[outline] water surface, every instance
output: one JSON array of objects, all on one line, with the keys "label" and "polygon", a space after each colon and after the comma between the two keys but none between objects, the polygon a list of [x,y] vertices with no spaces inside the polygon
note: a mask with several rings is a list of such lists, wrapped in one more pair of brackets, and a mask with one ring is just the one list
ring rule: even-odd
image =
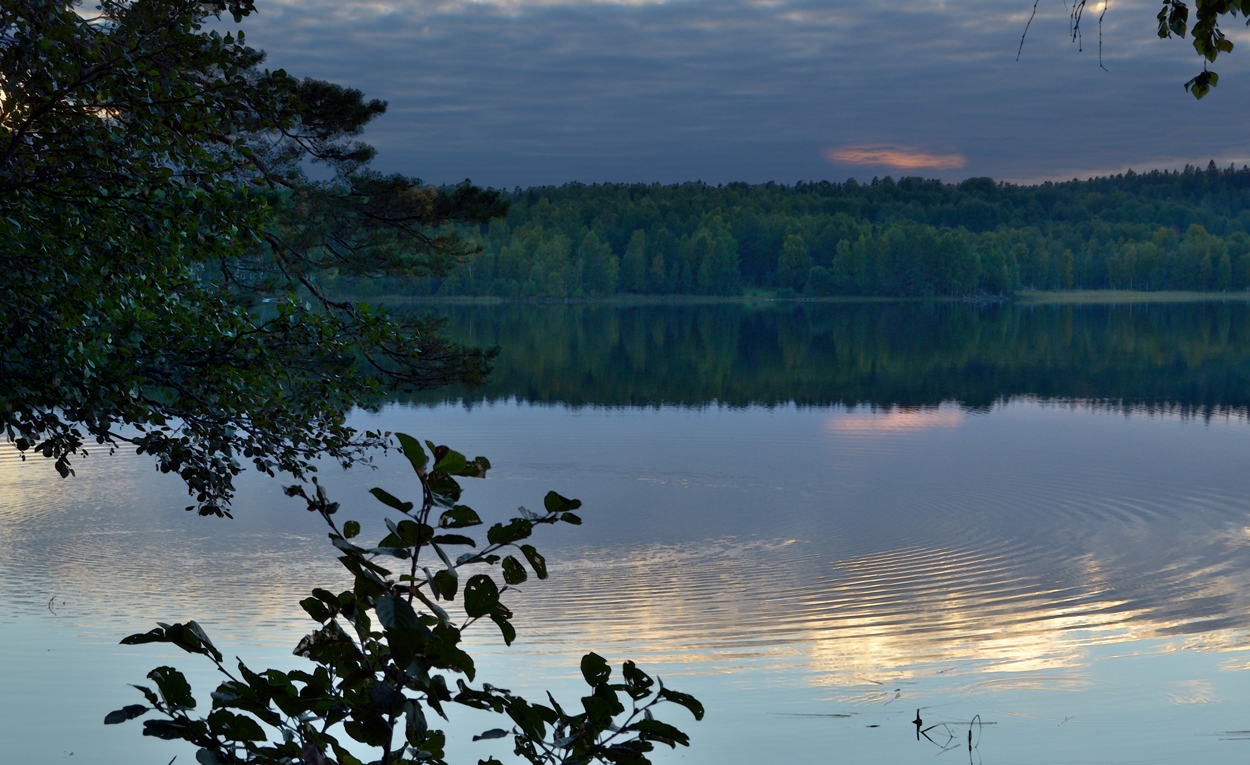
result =
[{"label": "water surface", "polygon": [[[553,578],[526,586],[514,601],[521,639],[509,650],[488,630],[472,637],[486,682],[578,696],[577,657],[592,648],[616,662],[629,657],[706,701],[706,721],[687,724],[694,746],[668,759],[748,764],[780,755],[799,761],[923,762],[936,755],[989,763],[1243,762],[1250,753],[1250,606],[1250,430],[1246,424],[1247,316],[1242,306],[1219,305],[1097,308],[825,305],[796,308],[545,306],[451,309],[450,328],[465,338],[503,344],[499,374],[485,390],[397,402],[355,420],[488,455],[497,468],[466,496],[485,516],[538,505],[548,488],[584,500],[586,524],[540,537]],[[0,688],[0,737],[20,761],[190,762],[193,752],[140,737],[138,725],[102,727],[103,714],[135,699],[126,685],[163,662],[194,669],[192,658],[153,647],[120,648],[115,641],[159,621],[199,619],[225,651],[258,666],[297,666],[289,651],[311,624],[295,603],[310,587],[343,584],[319,526],[270,479],[247,478],[234,522],[191,517],[180,486],[130,454],[81,460],[76,478],[61,482],[46,464],[0,451]],[[369,486],[413,492],[403,461],[383,457],[377,469],[325,475],[345,514],[382,528]],[[469,762],[507,749],[480,741],[455,752]],[[202,671],[192,679],[205,699],[213,678]],[[917,709],[931,740],[916,736]]]}]

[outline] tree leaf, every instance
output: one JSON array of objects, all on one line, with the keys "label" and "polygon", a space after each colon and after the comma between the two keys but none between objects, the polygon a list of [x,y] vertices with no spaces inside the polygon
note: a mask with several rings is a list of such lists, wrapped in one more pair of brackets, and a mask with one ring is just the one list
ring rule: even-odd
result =
[{"label": "tree leaf", "polygon": [[458,590],[459,582],[457,577],[447,570],[440,570],[434,573],[433,582],[434,589],[440,597],[446,600],[453,600]]},{"label": "tree leaf", "polygon": [[704,708],[700,702],[694,697],[688,694],[682,693],[665,688],[661,685],[659,692],[659,697],[685,707],[692,713],[696,720],[702,720],[704,715]]},{"label": "tree leaf", "polygon": [[369,490],[378,500],[398,511],[406,513],[412,510],[414,506],[413,503],[402,501],[380,488],[375,487]]},{"label": "tree leaf", "polygon": [[520,549],[534,570],[537,576],[541,580],[545,580],[548,576],[547,568],[545,558],[531,545],[521,545]]},{"label": "tree leaf", "polygon": [[424,467],[427,461],[427,456],[424,450],[416,439],[405,433],[396,433],[396,438],[400,441],[402,452],[408,460],[417,474],[421,474]]},{"label": "tree leaf", "polygon": [[607,682],[611,674],[611,668],[605,659],[596,653],[592,652],[583,656],[581,660],[581,672],[588,685],[597,686]]},{"label": "tree leaf", "polygon": [[483,522],[472,508],[462,505],[456,505],[441,514],[439,521],[439,526],[443,528],[461,528],[479,525]]},{"label": "tree leaf", "polygon": [[118,724],[137,717],[149,710],[149,707],[142,705],[127,705],[120,710],[116,710],[107,714],[104,721],[105,725]]},{"label": "tree leaf", "polygon": [[657,741],[668,745],[674,749],[678,745],[689,746],[689,736],[673,726],[654,719],[639,721],[629,726],[624,730],[636,731],[642,734],[640,738],[651,741]]},{"label": "tree leaf", "polygon": [[487,615],[490,611],[499,601],[499,591],[497,586],[489,576],[482,574],[478,574],[471,577],[464,586],[464,606],[466,614],[472,618],[477,618]]},{"label": "tree leaf", "polygon": [[433,537],[430,541],[433,543],[443,545],[463,545],[475,547],[477,543],[471,538],[463,535],[449,534],[441,534]]},{"label": "tree leaf", "polygon": [[502,562],[502,571],[505,583],[509,585],[523,583],[527,578],[527,574],[524,568],[518,560],[512,556],[506,556]]},{"label": "tree leaf", "polygon": [[391,592],[378,598],[375,605],[375,611],[378,616],[379,623],[386,629],[416,629],[419,625],[417,614],[406,600],[397,596]]},{"label": "tree leaf", "polygon": [[563,512],[580,508],[582,504],[580,500],[566,498],[553,491],[549,491],[544,499],[544,505],[548,512]]},{"label": "tree leaf", "polygon": [[184,675],[173,667],[164,666],[154,669],[146,676],[156,684],[166,704],[181,708],[194,708],[196,704],[191,692],[191,688]]},{"label": "tree leaf", "polygon": [[524,519],[514,518],[506,526],[502,524],[495,524],[488,531],[487,535],[489,544],[500,545],[509,544],[529,537],[532,533],[533,523]]}]

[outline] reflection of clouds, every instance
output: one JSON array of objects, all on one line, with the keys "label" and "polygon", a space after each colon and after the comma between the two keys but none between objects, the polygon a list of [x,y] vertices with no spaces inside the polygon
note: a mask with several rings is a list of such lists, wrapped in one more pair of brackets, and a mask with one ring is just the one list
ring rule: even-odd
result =
[{"label": "reflection of clouds", "polygon": [[[1119,457],[1132,467],[1088,466],[1044,438],[1059,426],[1071,447],[1073,418],[1050,421],[1057,413],[1033,405],[1015,408],[1017,437],[989,441],[961,462],[908,438],[876,475],[863,476],[863,492],[828,489],[826,479],[796,478],[786,494],[750,488],[766,475],[734,475],[732,492],[761,499],[732,511],[718,503],[729,493],[685,483],[677,501],[692,508],[697,542],[652,541],[660,532],[579,548],[546,549],[553,579],[524,583],[516,595],[519,641],[505,650],[490,624],[468,636],[485,650],[519,654],[535,666],[572,667],[568,657],[599,647],[665,672],[722,673],[761,668],[789,669],[815,687],[850,686],[868,679],[919,677],[945,668],[971,682],[1037,683],[1037,677],[1081,673],[1094,646],[1164,637],[1167,651],[1230,651],[1229,668],[1237,668],[1250,620],[1250,545],[1242,480],[1226,478],[1208,458],[1243,439],[1239,428],[1216,424],[1205,438],[1232,438],[1200,448],[1194,470],[1154,470],[1136,461],[1156,452],[1127,445]],[[87,593],[110,592],[110,612],[91,617],[93,628],[116,636],[148,627],[153,620],[199,619],[216,638],[289,647],[311,625],[295,604],[312,587],[343,580],[314,518],[268,483],[273,495],[226,523],[186,516],[181,486],[156,474],[146,459],[122,456],[82,462],[110,466],[63,482],[45,465],[17,465],[0,453],[0,479],[33,471],[62,498],[20,503],[0,495],[0,523],[8,548],[0,567],[22,608],[43,609],[51,595],[69,596],[65,612],[84,616],[94,607]],[[815,454],[835,434],[921,433],[957,427],[976,416],[953,407],[879,411],[821,411],[804,421],[810,442],[786,441],[793,454]],[[752,419],[717,434],[753,454],[778,443]],[[559,438],[545,409],[520,429]],[[1164,441],[1185,434],[1136,417],[1133,423]],[[585,443],[609,443],[618,437],[607,424]],[[1025,462],[993,462],[1024,444]],[[959,451],[985,429],[960,430]],[[1082,421],[1118,423],[1123,418],[1082,416]],[[380,483],[364,472],[352,481]],[[1039,457],[1037,438],[1051,450]]]},{"label": "reflection of clouds", "polygon": [[[907,548],[836,562],[827,575],[812,544],[787,540],[741,544],[726,539],[704,548],[651,546],[616,558],[589,550],[553,568],[553,580],[527,588],[516,609],[524,622],[517,648],[557,667],[586,646],[612,647],[664,672],[735,672],[747,667],[800,668],[812,686],[855,687],[870,679],[890,677],[893,683],[943,666],[978,682],[1017,689],[1048,687],[1087,664],[1090,646],[1133,643],[1190,626],[1196,616],[1171,601],[1180,583],[1207,602],[1246,588],[1247,575],[1217,564],[1209,568],[1164,567],[1152,582],[1120,560],[1105,568],[1091,555],[1055,566],[1055,551],[1005,544],[996,549]],[[1243,626],[1166,642],[1161,650],[1245,650]],[[1232,615],[1247,613],[1243,597],[1225,600]],[[1176,699],[1207,699],[1195,690]]]},{"label": "reflection of clouds", "polygon": [[[897,545],[831,558],[828,539],[713,539],[706,542],[548,551],[551,580],[525,582],[514,595],[520,640],[506,650],[489,624],[466,636],[483,650],[526,654],[535,664],[563,668],[587,647],[618,652],[665,673],[728,673],[750,668],[799,669],[813,686],[853,687],[867,679],[914,677],[938,668],[951,669],[973,683],[1008,683],[1012,688],[1051,687],[1056,677],[1082,669],[1093,645],[1125,643],[1172,634],[1163,651],[1247,651],[1250,573],[1234,553],[1246,547],[1244,528],[1206,528],[1196,514],[1183,535],[1162,529],[1170,554],[1158,554],[1139,536],[1078,531],[1078,540],[1021,542],[987,535],[964,547],[944,543]],[[28,538],[7,535],[10,587],[39,594],[29,607],[41,607],[51,594],[67,600],[66,613],[88,615],[95,592],[110,592],[110,602],[127,605],[90,621],[108,635],[137,631],[155,620],[199,619],[221,640],[285,647],[311,626],[295,603],[312,587],[348,584],[310,523],[294,525],[289,532],[246,532],[232,523],[202,536],[182,537],[169,523],[148,529],[144,512],[122,524],[89,519],[74,531],[58,535],[56,527]],[[958,409],[878,414],[906,433],[917,427],[955,426]],[[39,507],[0,502],[0,517],[10,529],[29,528],[24,514]],[[1198,703],[1204,695],[1176,692],[1177,703]],[[1097,528],[1106,519],[1092,515],[1083,522]],[[91,491],[91,483],[52,483]]]},{"label": "reflection of clouds", "polygon": [[936,428],[955,428],[964,424],[965,418],[963,411],[956,407],[946,406],[930,408],[896,408],[884,411],[862,412],[852,412],[832,416],[825,421],[824,430],[833,433],[867,434],[872,433],[891,433],[895,434],[921,431]]},{"label": "reflection of clouds", "polygon": [[1195,680],[1177,681],[1166,684],[1164,693],[1171,703],[1179,705],[1191,705],[1212,703],[1221,700],[1209,680],[1193,679]]}]

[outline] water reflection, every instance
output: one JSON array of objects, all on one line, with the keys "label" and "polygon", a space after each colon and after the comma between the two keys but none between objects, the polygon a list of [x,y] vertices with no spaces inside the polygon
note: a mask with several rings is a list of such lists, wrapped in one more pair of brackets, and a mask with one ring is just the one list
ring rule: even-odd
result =
[{"label": "water reflection", "polygon": [[616,406],[703,405],[817,405],[934,406],[951,401],[982,408],[1014,396],[1105,402],[1108,406],[1173,409],[1201,415],[1250,407],[1250,304],[1243,302],[1175,304],[1071,305],[842,303],[682,305],[492,305],[401,306],[397,309],[444,315],[450,333],[478,345],[501,347],[497,373],[477,392],[428,394],[419,400],[483,402],[513,399],[525,402]]},{"label": "water reflection", "polygon": [[931,407],[929,408],[894,408],[883,411],[876,411],[830,417],[825,422],[825,429],[835,433],[852,433],[867,434],[883,432],[902,432],[915,431],[941,427],[958,427],[964,423],[965,413],[952,407]]},{"label": "water reflection", "polygon": [[[698,453],[674,447],[663,411],[637,432],[612,432],[621,419],[522,407],[507,412],[525,424],[513,441],[504,436],[492,457],[502,473],[485,496],[509,502],[518,485],[536,483],[571,465],[580,474],[571,490],[594,509],[587,529],[556,539],[551,581],[525,588],[517,609],[527,627],[519,651],[564,653],[588,645],[609,645],[648,656],[648,661],[720,673],[755,662],[808,667],[816,685],[840,685],[886,669],[975,658],[984,670],[1021,672],[1078,665],[1085,645],[1162,636],[1202,635],[1204,650],[1241,649],[1250,623],[1250,499],[1230,443],[1246,446],[1244,425],[1209,426],[1166,417],[1131,419],[1017,403],[971,419],[954,406],[924,411],[800,410],[708,413],[678,426],[684,438],[704,445]],[[214,524],[182,513],[177,484],[148,473],[143,459],[85,460],[75,480],[50,479],[39,463],[20,464],[7,449],[0,452],[6,492],[0,510],[7,596],[36,611],[57,596],[67,609],[85,608],[91,591],[118,593],[125,611],[106,610],[113,629],[120,618],[215,616],[240,632],[298,629],[303,619],[289,595],[326,580],[342,581],[314,519],[271,487],[252,494],[239,522]],[[584,446],[570,436],[588,427],[623,451],[603,466],[576,462]],[[452,410],[394,409],[378,416],[399,428],[467,418]],[[335,476],[337,493],[350,496],[397,476],[391,469]],[[675,542],[655,539],[633,521],[634,509],[643,505],[662,513]],[[783,433],[800,441],[781,453],[772,446]],[[683,474],[656,479],[684,454]],[[512,450],[528,450],[528,463],[510,467]],[[488,432],[495,415],[467,416]],[[633,452],[634,441],[653,444],[648,454]],[[766,455],[743,463],[731,455]]]},{"label": "water reflection", "polygon": [[[576,658],[587,649],[683,678],[710,703],[692,754],[732,765],[782,753],[800,762],[844,750],[848,760],[911,762],[942,752],[911,724],[918,711],[931,737],[960,738],[976,715],[993,724],[969,754],[1050,762],[1180,761],[1200,750],[1204,762],[1244,761],[1220,736],[1244,728],[1250,623],[1250,475],[1244,469],[1250,346],[1243,306],[1179,314],[920,307],[950,318],[955,327],[929,327],[895,307],[862,307],[834,316],[824,307],[757,312],[742,307],[634,313],[590,306],[538,312],[526,341],[520,321],[473,318],[476,339],[519,343],[534,355],[505,356],[496,387],[450,403],[392,403],[376,414],[357,413],[360,425],[406,431],[488,455],[497,468],[468,497],[486,518],[499,517],[555,488],[584,500],[586,525],[541,538],[553,577],[515,594],[520,640],[507,650],[489,630],[471,636],[484,669],[534,687],[576,686]],[[130,675],[111,676],[127,660],[115,641],[154,622],[197,618],[229,653],[257,653],[280,663],[310,624],[296,603],[312,586],[345,585],[316,519],[281,494],[278,482],[247,477],[234,522],[186,515],[183,488],[132,454],[82,459],[72,480],[0,447],[0,635],[10,658],[0,666],[6,689],[60,688],[61,718],[93,744],[103,713],[126,702],[125,685],[159,662],[135,652]],[[367,487],[409,490],[404,461],[385,458],[377,470],[323,475],[347,515],[382,528]],[[23,761],[37,761],[38,742],[23,743],[37,713],[8,705],[0,716],[0,735]],[[50,625],[69,632],[55,661],[42,656]],[[605,331],[568,332],[577,322],[606,321]],[[95,680],[91,693],[79,693],[85,672]],[[133,759],[100,755],[107,765]]]}]

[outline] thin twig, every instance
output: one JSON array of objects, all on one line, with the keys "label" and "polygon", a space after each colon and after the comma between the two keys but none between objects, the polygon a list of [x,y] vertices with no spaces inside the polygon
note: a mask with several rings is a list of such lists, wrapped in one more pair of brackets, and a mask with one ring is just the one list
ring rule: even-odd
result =
[{"label": "thin twig", "polygon": [[1026,24],[1026,27],[1022,35],[1017,55],[1017,61],[1019,60],[1028,30],[1035,16],[1038,4],[1041,0],[1035,0],[1029,20]]}]

